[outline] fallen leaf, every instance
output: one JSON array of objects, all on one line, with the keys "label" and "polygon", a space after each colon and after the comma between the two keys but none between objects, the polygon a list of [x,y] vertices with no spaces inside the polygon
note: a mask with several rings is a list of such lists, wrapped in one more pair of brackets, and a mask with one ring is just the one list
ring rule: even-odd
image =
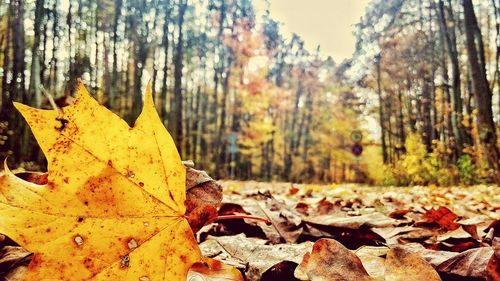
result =
[{"label": "fallen leaf", "polygon": [[304,227],[304,231],[300,240],[310,240],[315,241],[320,238],[325,238],[325,237],[334,239],[340,242],[349,249],[356,249],[364,245],[375,246],[379,245],[384,242],[384,239],[370,228],[363,225],[358,229],[354,229],[339,227],[333,227],[331,226],[306,222]]},{"label": "fallen leaf", "polygon": [[11,272],[15,271],[17,267],[23,266],[27,266],[31,259],[31,253],[18,246],[5,246],[0,249],[0,276],[5,276],[9,274],[13,275]]},{"label": "fallen leaf", "polygon": [[295,262],[287,261],[286,260],[274,265],[262,274],[262,279],[261,277],[260,281],[275,281],[280,280],[293,281],[297,281],[300,279],[295,278],[294,273],[295,268],[299,265]]},{"label": "fallen leaf", "polygon": [[207,205],[202,205],[198,207],[193,210],[187,215],[187,219],[190,226],[194,233],[198,232],[202,227],[215,221],[218,216],[217,211],[214,206],[209,204],[205,204]]},{"label": "fallen leaf", "polygon": [[323,215],[335,213],[339,212],[341,210],[341,206],[339,201],[337,201],[334,203],[330,202],[325,196],[318,204],[316,210],[316,211],[319,215]]},{"label": "fallen leaf", "polygon": [[311,222],[317,224],[327,225],[330,226],[347,228],[352,229],[358,229],[364,225],[371,227],[383,227],[392,226],[398,223],[396,220],[388,217],[380,213],[377,212],[375,213],[358,216],[341,217],[337,217],[329,215],[324,215],[311,217],[303,221]]},{"label": "fallen leaf", "polygon": [[303,202],[298,202],[295,207],[295,210],[299,213],[305,216],[309,215],[308,214],[309,205]]},{"label": "fallen leaf", "polygon": [[378,281],[385,281],[385,260],[384,256],[385,256],[390,248],[384,247],[364,246],[354,251],[354,252],[359,258],[367,272],[371,277]]},{"label": "fallen leaf", "polygon": [[300,189],[292,185],[289,190],[289,195],[293,195],[297,194]]},{"label": "fallen leaf", "polygon": [[188,273],[187,281],[243,281],[243,277],[240,271],[233,267],[225,264],[217,260],[204,257],[202,262],[198,262],[192,265]]},{"label": "fallen leaf", "polygon": [[454,221],[459,217],[457,215],[447,208],[442,206],[441,206],[436,209],[431,209],[427,211],[424,215],[424,217],[428,223],[435,223],[444,228],[448,230],[453,230],[457,229],[460,225]]},{"label": "fallen leaf", "polygon": [[218,208],[220,206],[222,199],[222,187],[214,180],[204,171],[197,170],[190,167],[186,165],[186,199],[185,203],[186,207],[186,215],[189,215],[195,209],[202,206],[207,205],[213,206],[214,208]]},{"label": "fallen leaf", "polygon": [[493,246],[494,252],[488,263],[486,271],[486,280],[489,281],[500,281],[500,239],[496,239]]},{"label": "fallen leaf", "polygon": [[493,249],[490,247],[481,247],[468,250],[462,253],[451,252],[447,251],[438,251],[426,249],[419,244],[414,243],[405,245],[398,246],[399,248],[403,248],[407,251],[417,254],[423,258],[439,272],[447,274],[455,274],[463,277],[478,278],[486,278],[486,268],[489,260],[493,254]]},{"label": "fallen leaf", "polygon": [[314,243],[311,253],[306,253],[303,258],[302,262],[298,266],[295,271],[295,277],[301,280],[322,281],[333,280],[354,281],[375,280],[367,274],[367,272],[363,266],[361,261],[356,255],[346,248],[340,243],[332,239],[320,239]]},{"label": "fallen leaf", "polygon": [[247,280],[254,281],[260,280],[262,274],[277,264],[284,261],[289,261],[298,264],[302,260],[302,256],[311,250],[313,243],[307,242],[296,244],[288,244],[266,245],[267,241],[263,239],[251,238],[240,234],[232,236],[210,237],[205,241],[200,244],[201,252],[206,256],[223,261],[225,263],[245,270],[245,276]]},{"label": "fallen leaf", "polygon": [[399,209],[392,212],[388,215],[390,218],[397,219],[404,219],[405,215],[410,212],[411,212],[411,210],[405,209]]},{"label": "fallen leaf", "polygon": [[402,247],[397,246],[388,251],[385,263],[385,281],[419,281],[424,280],[428,281],[441,280],[438,273],[433,268],[433,267],[417,254],[409,251]]},{"label": "fallen leaf", "polygon": [[0,231],[34,254],[25,278],[29,280],[61,279],[82,280],[180,280],[184,281],[191,265],[200,259],[200,252],[189,225],[184,217],[185,209],[185,171],[172,139],[164,127],[155,109],[150,86],[147,87],[143,110],[133,128],[94,100],[80,82],[75,103],[60,110],[39,110],[20,104],[15,104],[30,126],[48,161],[48,177],[46,185],[38,185],[22,180],[11,173],[6,166],[6,174],[0,178]]},{"label": "fallen leaf", "polygon": [[456,255],[443,262],[436,266],[436,270],[450,274],[453,274],[461,276],[466,277],[486,278],[486,269],[489,261],[493,254],[493,249],[490,247],[481,247],[479,248],[471,249],[464,252]]}]

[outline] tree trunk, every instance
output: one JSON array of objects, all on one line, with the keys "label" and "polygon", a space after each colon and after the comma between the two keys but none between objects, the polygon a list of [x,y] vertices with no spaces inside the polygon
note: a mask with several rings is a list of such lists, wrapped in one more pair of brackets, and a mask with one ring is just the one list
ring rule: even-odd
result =
[{"label": "tree trunk", "polygon": [[492,93],[489,87],[484,66],[484,51],[481,47],[481,34],[477,32],[479,29],[473,5],[471,0],[463,0],[464,19],[465,25],[466,44],[471,75],[474,97],[476,102],[477,116],[477,123],[479,131],[479,138],[484,148],[488,165],[494,171],[499,172],[499,153],[497,145],[497,139],[495,125],[493,120],[492,105]]},{"label": "tree trunk", "polygon": [[167,112],[167,107],[168,99],[167,95],[168,91],[167,83],[168,79],[168,67],[169,45],[169,41],[168,37],[169,33],[170,13],[171,13],[170,0],[165,0],[165,16],[163,30],[163,42],[162,42],[164,53],[164,57],[163,74],[161,91],[160,98],[160,115],[164,123],[168,119]]},{"label": "tree trunk", "polygon": [[[461,94],[461,78],[456,39],[455,33],[455,29],[454,25],[450,31],[448,28],[448,24],[444,10],[444,5],[443,0],[440,0],[438,5],[440,26],[443,38],[446,43],[448,53],[452,66],[452,82],[451,89],[452,87],[451,103],[452,107],[451,120],[451,124],[453,132],[454,140],[451,142],[453,146],[455,155],[457,159],[463,154],[464,140],[464,129],[462,124],[463,104]],[[450,19],[454,22],[453,18]]]},{"label": "tree trunk", "polygon": [[52,31],[53,35],[52,40],[52,57],[50,63],[50,88],[54,90],[56,89],[57,83],[58,63],[57,52],[57,48],[59,41],[56,41],[56,38],[58,38],[59,24],[59,15],[57,10],[59,2],[58,0],[54,0],[53,6],[52,9],[53,27]]},{"label": "tree trunk", "polygon": [[178,24],[178,36],[174,61],[174,95],[169,118],[169,130],[177,146],[180,155],[182,156],[183,144],[182,126],[183,114],[182,110],[183,106],[182,90],[183,50],[184,39],[183,36],[183,25],[185,12],[187,8],[187,0],[179,0],[179,10],[177,26]]},{"label": "tree trunk", "polygon": [[384,121],[385,123],[383,96],[382,98],[381,77],[381,71],[380,62],[381,58],[380,55],[377,55],[376,60],[377,85],[377,90],[379,105],[379,121],[381,129],[381,139],[382,149],[383,163],[386,164],[388,163],[388,158],[387,147],[385,139],[386,134],[385,130]]},{"label": "tree trunk", "polygon": [[40,39],[42,22],[44,17],[44,0],[36,0],[35,7],[34,34],[34,40],[32,48],[31,72],[30,76],[29,93],[32,106],[39,108],[41,105],[41,91],[40,87],[41,85],[41,74],[40,51],[39,49],[41,41]]},{"label": "tree trunk", "polygon": [[109,93],[108,100],[109,105],[110,109],[115,109],[116,105],[116,97],[119,92],[118,79],[118,54],[117,50],[118,38],[118,26],[122,8],[122,0],[115,0],[114,4],[115,6],[113,26],[113,56],[112,75],[111,82],[112,86]]}]

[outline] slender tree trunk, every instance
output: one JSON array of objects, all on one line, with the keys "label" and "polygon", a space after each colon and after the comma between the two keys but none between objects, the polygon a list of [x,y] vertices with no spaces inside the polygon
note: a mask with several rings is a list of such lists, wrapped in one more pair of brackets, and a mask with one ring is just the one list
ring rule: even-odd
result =
[{"label": "slender tree trunk", "polygon": [[[12,116],[15,116],[12,114],[11,95],[11,89],[7,73],[11,72],[10,71],[11,55],[11,40],[10,40],[12,33],[11,29],[12,23],[12,16],[10,6],[7,12],[7,18],[5,30],[5,43],[5,47],[2,52],[3,56],[3,61],[2,68],[4,72],[2,82],[2,94],[0,116],[0,121],[3,126],[7,125],[9,129],[12,128]],[[11,147],[12,141],[8,140],[0,146],[0,156],[5,157],[12,153]],[[12,1],[11,3],[8,5],[12,5]]]},{"label": "slender tree trunk", "polygon": [[41,84],[40,77],[41,79],[40,70],[40,50],[39,50],[41,39],[41,28],[44,17],[44,0],[36,0],[35,7],[34,34],[34,40],[32,48],[31,72],[30,77],[29,94],[32,105],[38,108],[41,106],[41,92],[40,88]]},{"label": "slender tree trunk", "polygon": [[113,60],[111,80],[112,88],[111,86],[108,99],[109,103],[110,109],[115,109],[117,105],[116,104],[116,97],[119,92],[120,88],[118,84],[118,49],[117,51],[118,45],[118,28],[122,7],[122,0],[115,0],[114,5],[114,9],[115,9],[114,13],[113,28]]},{"label": "slender tree trunk", "polygon": [[388,163],[388,156],[387,149],[386,140],[385,136],[386,136],[384,121],[385,123],[384,108],[384,104],[382,95],[381,80],[381,71],[380,62],[381,58],[379,54],[376,58],[376,62],[377,84],[377,90],[379,105],[379,121],[381,129],[381,139],[382,149],[383,163],[386,164]]},{"label": "slender tree trunk", "polygon": [[94,78],[93,76],[94,83],[93,87],[94,93],[97,93],[99,89],[99,61],[100,63],[99,56],[99,42],[98,38],[99,32],[99,4],[96,0],[95,6],[94,19],[94,25],[95,31],[94,36],[95,60],[95,64],[93,68],[91,69],[91,73],[93,73]]},{"label": "slender tree trunk", "polygon": [[404,105],[403,102],[402,91],[399,87],[398,90],[398,122],[399,122],[398,126],[400,142],[398,145],[398,158],[402,155],[400,154],[405,152],[405,142],[406,138],[404,126],[403,109]]},{"label": "slender tree trunk", "polygon": [[12,16],[10,12],[11,10],[9,7],[7,18],[7,25],[5,29],[5,47],[3,50],[3,62],[2,66],[4,73],[2,83],[2,100],[0,116],[0,120],[7,120],[10,116],[9,112],[11,107],[10,100],[11,102],[11,89],[7,73],[10,71],[11,55],[11,40],[10,40],[12,32],[11,29]]},{"label": "slender tree trunk", "polygon": [[184,17],[187,7],[187,0],[179,0],[178,27],[178,36],[174,61],[174,93],[173,102],[169,118],[169,130],[177,146],[180,155],[182,156],[183,148],[183,135],[182,126],[183,114],[182,110],[183,106],[182,87],[182,82],[183,76],[182,72],[183,68],[183,52],[184,38],[183,29]]},{"label": "slender tree trunk", "polygon": [[26,65],[24,60],[25,58],[25,41],[24,18],[24,0],[12,0],[11,8],[12,22],[12,32],[14,36],[12,38],[13,58],[12,71],[13,77],[11,85],[12,87],[12,100],[22,102],[28,101],[26,97],[25,88],[25,73]]},{"label": "slender tree trunk", "polygon": [[490,168],[494,171],[499,172],[499,153],[497,145],[497,139],[495,125],[493,120],[492,105],[492,95],[486,75],[486,71],[484,63],[484,49],[481,48],[481,34],[477,32],[479,28],[473,5],[471,0],[463,0],[464,20],[465,25],[466,45],[467,49],[472,81],[473,91],[476,103],[477,115],[477,121],[479,132],[479,136],[481,143],[484,147],[487,161]]},{"label": "slender tree trunk", "polygon": [[[214,51],[218,56],[218,62],[214,62],[214,75],[213,79],[214,83],[213,97],[211,109],[211,117],[210,123],[214,126],[213,133],[216,137],[218,134],[218,120],[219,116],[218,114],[219,100],[218,96],[220,80],[222,79],[222,74],[224,71],[223,67],[223,63],[225,55],[224,49],[225,47],[222,40],[227,14],[227,6],[225,0],[221,0],[220,3],[219,13],[220,13],[218,30],[216,42],[215,46]],[[213,161],[217,163],[218,144],[219,140],[216,139],[212,140],[212,145]]]},{"label": "slender tree trunk", "polygon": [[222,86],[222,102],[220,106],[221,111],[220,118],[220,124],[219,128],[217,132],[216,141],[216,150],[216,173],[219,177],[223,175],[225,176],[225,172],[222,168],[226,153],[226,143],[227,143],[225,134],[226,126],[226,114],[227,102],[229,91],[229,81],[231,73],[232,61],[232,54],[228,57],[225,75],[223,79]]},{"label": "slender tree trunk", "polygon": [[162,46],[163,44],[164,57],[163,74],[161,91],[160,100],[160,115],[165,122],[168,118],[167,113],[167,107],[168,99],[167,95],[168,91],[167,83],[168,79],[169,43],[168,34],[169,36],[169,28],[171,9],[170,4],[170,0],[165,0],[165,14],[163,30],[163,39]]},{"label": "slender tree trunk", "polygon": [[494,12],[495,20],[495,28],[496,32],[495,41],[496,50],[495,55],[495,67],[494,80],[492,88],[496,87],[494,86],[495,82],[497,83],[496,88],[497,88],[498,108],[498,112],[500,112],[500,7],[496,5],[498,4],[495,2],[499,0],[493,0],[491,1]]},{"label": "slender tree trunk", "polygon": [[[25,71],[26,67],[25,60],[25,40],[24,17],[24,0],[12,0],[10,7],[11,8],[10,15],[11,23],[13,59],[12,64],[12,81],[10,84],[10,101],[15,101],[24,103],[29,102],[25,89]],[[20,119],[16,113],[6,120],[9,120],[9,128],[20,135],[19,139],[9,137],[11,151],[12,150],[14,155],[21,156],[28,158],[32,149],[29,146],[29,132],[26,128],[25,124]],[[13,107],[10,103],[9,107]],[[19,145],[19,140],[21,140]]]},{"label": "slender tree trunk", "polygon": [[50,63],[50,87],[53,91],[56,89],[58,77],[57,78],[58,70],[58,62],[57,51],[59,43],[58,39],[59,23],[59,14],[57,10],[59,2],[58,0],[54,0],[52,9],[53,27],[52,31],[53,35],[52,40],[52,57]]},{"label": "slender tree trunk", "polygon": [[287,151],[285,155],[284,168],[284,175],[286,179],[291,180],[291,175],[293,163],[292,153],[293,154],[295,150],[296,130],[299,112],[299,104],[303,91],[304,91],[302,81],[299,81],[298,84],[294,101],[294,105],[292,113],[290,125],[289,138],[287,141],[289,143]]}]

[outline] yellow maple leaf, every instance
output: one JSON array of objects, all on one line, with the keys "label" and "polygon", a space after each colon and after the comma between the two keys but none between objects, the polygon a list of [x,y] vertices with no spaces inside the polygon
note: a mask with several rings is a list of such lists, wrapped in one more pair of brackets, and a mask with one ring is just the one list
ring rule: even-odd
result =
[{"label": "yellow maple leaf", "polygon": [[0,179],[0,231],[34,254],[25,280],[180,280],[184,281],[192,264],[200,260],[201,254],[189,225],[184,217],[185,209],[185,169],[171,137],[164,127],[154,107],[150,86],[146,91],[143,110],[132,128],[125,122],[92,98],[80,82],[75,103],[62,109],[62,120],[57,110],[40,110],[16,103],[16,107],[22,114],[30,126],[48,161],[48,183],[42,186],[25,181],[17,177],[6,168],[6,173]]}]

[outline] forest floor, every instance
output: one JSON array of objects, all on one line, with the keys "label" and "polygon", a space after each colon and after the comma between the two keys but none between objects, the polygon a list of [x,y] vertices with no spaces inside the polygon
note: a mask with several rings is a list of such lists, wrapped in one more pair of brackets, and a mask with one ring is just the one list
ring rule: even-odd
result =
[{"label": "forest floor", "polygon": [[[346,184],[324,185],[280,183],[266,183],[250,181],[220,181],[224,192],[223,199],[217,211],[219,218],[233,214],[232,219],[217,221],[204,226],[195,234],[203,255],[239,269],[245,279],[253,281],[338,280],[354,281],[363,280],[377,281],[394,280],[416,281],[425,280],[500,280],[500,195],[498,186],[440,187],[386,187]],[[22,280],[32,256],[7,237],[0,235],[0,280]],[[189,270],[188,280],[218,281],[241,280],[228,277],[231,272],[225,266],[211,268],[212,272]],[[201,179],[188,173],[187,191],[188,198],[209,199],[213,185],[196,185],[188,179]],[[234,219],[234,215],[244,217]],[[255,217],[268,221],[258,221]]]},{"label": "forest floor", "polygon": [[[203,254],[237,267],[246,274],[246,280],[296,280],[299,276],[303,280],[336,280],[336,275],[348,278],[341,280],[440,280],[498,280],[499,268],[498,264],[499,244],[500,195],[498,186],[436,187],[386,187],[345,184],[324,185],[230,181],[221,181],[224,191],[223,202],[218,215],[243,214],[261,217],[271,221],[272,225],[248,219],[222,221],[206,226],[197,234]],[[414,276],[408,279],[408,270],[412,270]],[[357,259],[362,265],[353,269]]]}]

